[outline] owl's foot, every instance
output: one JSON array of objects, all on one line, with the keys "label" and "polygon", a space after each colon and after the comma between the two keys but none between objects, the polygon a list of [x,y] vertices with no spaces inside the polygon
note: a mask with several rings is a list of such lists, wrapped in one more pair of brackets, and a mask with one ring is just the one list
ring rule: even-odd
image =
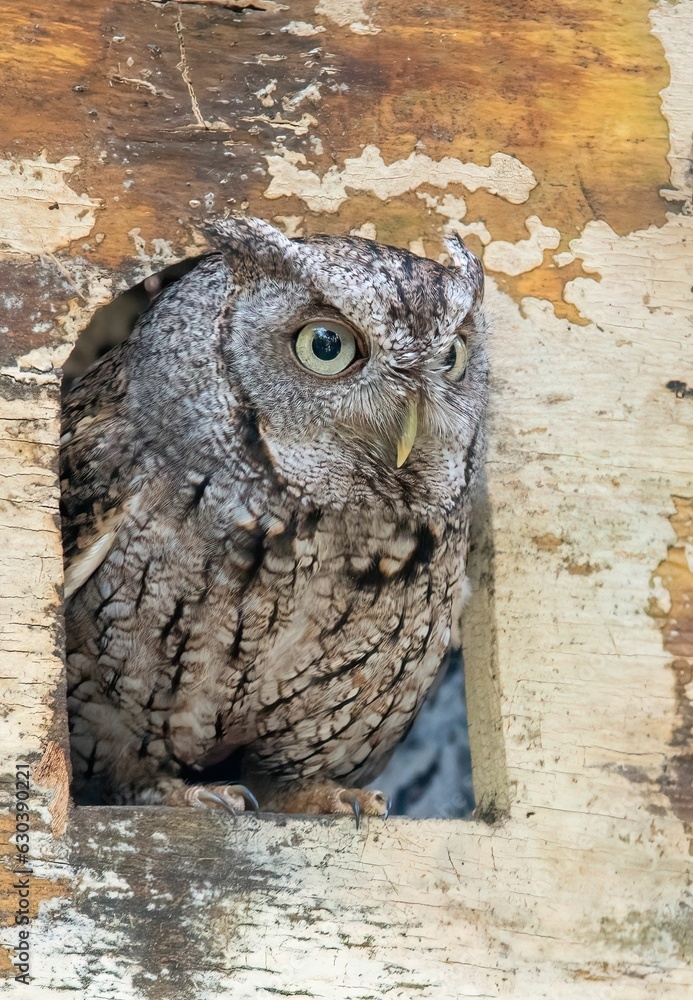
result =
[{"label": "owl's foot", "polygon": [[354,814],[356,829],[359,830],[361,813],[363,812],[367,815],[380,816],[384,819],[388,818],[391,806],[391,799],[383,793],[377,790],[371,791],[359,789],[342,789],[337,796],[337,801],[339,808],[334,808],[333,813],[347,813],[351,810]]},{"label": "owl's foot", "polygon": [[254,795],[242,784],[214,784],[212,785],[179,785],[168,792],[161,804],[169,806],[184,806],[198,808],[223,808],[235,815],[250,808],[254,811],[258,811],[259,807]]},{"label": "owl's foot", "polygon": [[390,809],[390,799],[381,791],[342,787],[333,782],[307,784],[283,790],[274,790],[263,802],[263,809],[284,813],[305,814],[354,815],[358,830],[362,814],[387,819]]}]

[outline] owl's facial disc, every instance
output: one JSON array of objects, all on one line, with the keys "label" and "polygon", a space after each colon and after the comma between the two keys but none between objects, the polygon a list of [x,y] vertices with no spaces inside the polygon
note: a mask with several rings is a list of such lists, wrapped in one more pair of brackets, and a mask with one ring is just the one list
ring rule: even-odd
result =
[{"label": "owl's facial disc", "polygon": [[[348,373],[356,367],[355,362],[362,359],[356,332],[345,322],[328,317],[313,319],[302,327],[295,336],[293,342],[294,352],[301,365],[310,372],[323,378],[330,379]],[[401,468],[405,463],[414,445],[418,430],[418,399],[407,399],[397,440],[396,468]],[[446,360],[446,378],[455,382],[466,366],[466,348],[463,341],[458,337],[453,344]]]},{"label": "owl's facial disc", "polygon": [[[362,366],[358,362],[366,363],[368,352],[361,346],[362,336],[346,319],[327,316],[317,316],[302,326],[292,339],[294,356],[302,368],[326,382],[334,381],[341,376],[354,375]],[[406,462],[413,448],[419,430],[421,401],[418,395],[413,397],[409,391],[402,410],[396,437],[396,467],[401,468]],[[449,382],[456,383],[462,379],[466,371],[468,356],[465,340],[459,335],[454,339],[447,352],[438,362],[444,378]]]}]

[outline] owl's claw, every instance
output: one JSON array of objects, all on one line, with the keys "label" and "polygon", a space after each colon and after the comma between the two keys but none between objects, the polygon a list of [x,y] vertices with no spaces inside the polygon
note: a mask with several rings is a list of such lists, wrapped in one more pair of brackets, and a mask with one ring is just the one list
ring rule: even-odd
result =
[{"label": "owl's claw", "polygon": [[189,805],[195,807],[221,806],[235,816],[249,808],[254,811],[259,811],[259,805],[254,795],[244,784],[230,784],[222,785],[218,784],[208,786],[200,785],[186,786],[182,792],[175,791],[167,796],[166,804],[173,805]]},{"label": "owl's claw", "polygon": [[350,808],[353,813],[357,830],[359,829],[362,815],[376,816],[384,819],[388,818],[391,807],[391,799],[379,791],[348,788],[340,790],[337,796],[338,806],[329,810],[336,813],[345,812]]},{"label": "owl's claw", "polygon": [[235,792],[243,797],[247,805],[255,812],[259,812],[260,810],[259,804],[256,798],[250,790],[245,786],[241,784],[226,785],[226,787],[229,792]]},{"label": "owl's claw", "polygon": [[317,782],[293,785],[287,788],[268,790],[267,796],[263,796],[263,808],[268,811],[304,815],[353,815],[358,831],[363,815],[386,819],[390,812],[391,803],[389,798],[382,792],[375,790],[341,787],[335,781]]},{"label": "owl's claw", "polygon": [[355,819],[356,830],[358,830],[360,826],[361,807],[356,796],[352,790],[343,790],[339,796],[340,800],[346,804],[351,805]]},{"label": "owl's claw", "polygon": [[195,796],[196,801],[201,804],[206,802],[219,804],[222,807],[228,810],[233,816],[238,816],[237,812],[229,802],[220,795],[202,788]]}]

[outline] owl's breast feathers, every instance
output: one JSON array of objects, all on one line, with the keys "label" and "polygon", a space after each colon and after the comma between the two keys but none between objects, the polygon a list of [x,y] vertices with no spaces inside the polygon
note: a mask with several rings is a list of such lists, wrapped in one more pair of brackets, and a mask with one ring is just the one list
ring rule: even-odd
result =
[{"label": "owl's breast feathers", "polygon": [[[449,522],[433,524],[395,517],[389,510],[311,512],[282,492],[280,485],[258,495],[256,476],[248,475],[233,495],[212,476],[174,491],[165,477],[144,485],[101,518],[85,515],[86,531],[110,523],[108,548],[68,604],[70,683],[78,700],[81,685],[99,677],[104,695],[128,721],[125,730],[136,734],[137,754],[172,758],[184,766],[210,766],[246,746],[247,767],[289,779],[326,767],[334,778],[375,774],[406,728],[429,687],[450,642],[452,607],[464,573],[464,533]],[[97,549],[103,536],[97,535],[87,552]]]}]

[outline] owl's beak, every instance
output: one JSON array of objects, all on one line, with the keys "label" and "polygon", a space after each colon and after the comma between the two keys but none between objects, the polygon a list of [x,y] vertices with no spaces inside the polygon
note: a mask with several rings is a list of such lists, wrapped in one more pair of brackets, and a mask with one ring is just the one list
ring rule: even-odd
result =
[{"label": "owl's beak", "polygon": [[397,442],[397,468],[401,468],[405,463],[412,449],[416,438],[418,427],[418,405],[416,400],[410,400],[407,404],[402,425],[402,430]]}]

